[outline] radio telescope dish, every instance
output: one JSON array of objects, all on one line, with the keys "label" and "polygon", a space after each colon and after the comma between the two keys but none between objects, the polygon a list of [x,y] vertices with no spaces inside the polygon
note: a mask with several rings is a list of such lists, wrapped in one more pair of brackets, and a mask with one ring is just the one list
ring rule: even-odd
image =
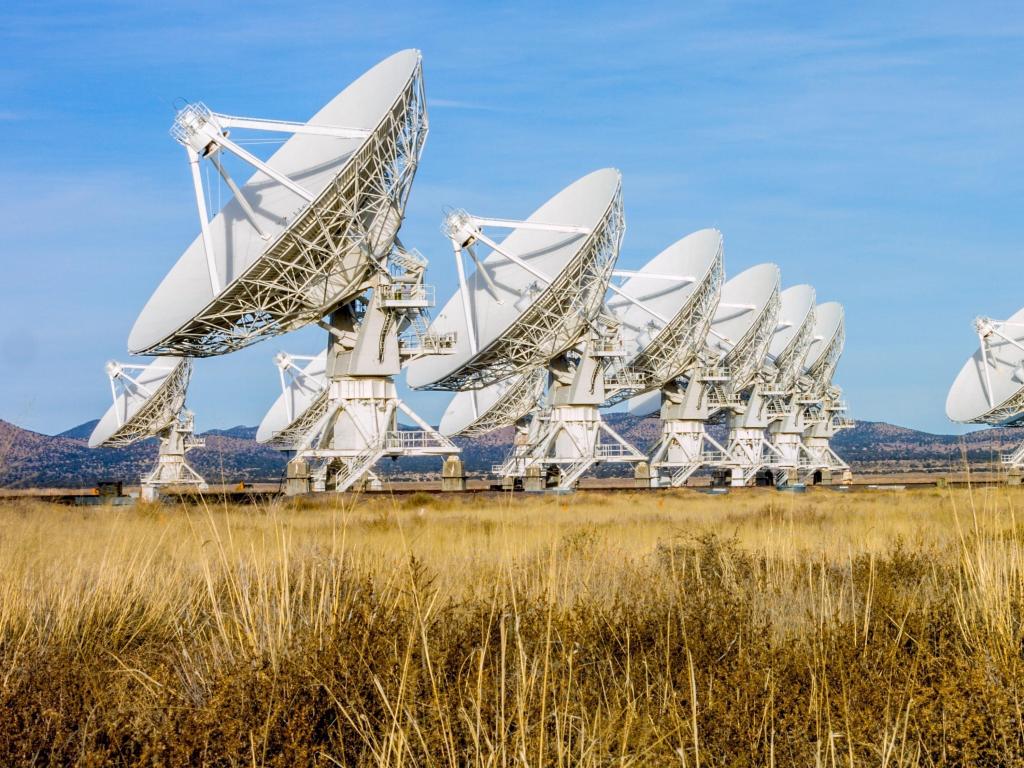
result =
[{"label": "radio telescope dish", "polygon": [[[460,210],[450,214],[444,227],[455,248],[461,288],[435,317],[430,332],[440,335],[455,333],[458,345],[453,355],[424,358],[409,367],[407,381],[414,389],[457,390],[482,387],[512,375],[541,366],[578,343],[601,306],[624,230],[621,196],[621,176],[617,170],[603,168],[570,184],[523,221],[477,218]],[[462,277],[461,250],[467,250],[478,266],[466,279]],[[513,230],[499,245],[483,232],[488,226]],[[483,260],[476,259],[473,248],[477,240],[492,250]]]},{"label": "radio telescope dish", "polygon": [[845,340],[844,321],[844,310],[839,302],[826,302],[816,305],[814,335],[804,360],[805,375],[811,379],[813,393],[823,393],[831,384],[834,372],[843,350]]},{"label": "radio telescope dish", "polygon": [[627,394],[631,396],[660,385],[680,375],[695,362],[706,337],[721,293],[723,277],[723,238],[718,230],[709,228],[690,234],[668,247],[635,273],[616,270],[615,274],[631,275],[620,287],[621,291],[608,299],[607,306],[622,321],[622,335],[628,349],[633,349],[626,365],[639,378],[640,386]]},{"label": "radio telescope dish", "polygon": [[[158,434],[174,423],[183,407],[191,371],[191,361],[183,358],[164,358],[155,360],[144,366],[108,363],[107,372],[110,377],[114,402],[94,428],[88,443],[90,448],[107,447],[122,447]],[[122,383],[120,387],[115,386],[115,382]],[[130,372],[137,372],[133,377]]]},{"label": "radio telescope dish", "polygon": [[282,393],[268,411],[258,428],[256,438],[258,443],[271,445],[287,450],[296,449],[309,434],[315,424],[323,418],[327,409],[327,387],[326,367],[327,349],[312,357],[299,357],[281,353],[275,358],[281,379]]},{"label": "radio telescope dish", "polygon": [[979,317],[975,322],[980,348],[964,365],[949,391],[946,404],[946,414],[952,421],[1002,426],[1019,426],[1024,420],[1024,308],[1006,320],[1002,321]]},{"label": "radio telescope dish", "polygon": [[[380,62],[340,93],[305,124],[216,114],[200,103],[188,105],[178,113],[171,135],[185,147],[191,163],[201,230],[143,308],[131,332],[128,345],[132,352],[199,357],[225,353],[321,319],[333,308],[363,291],[376,264],[390,248],[399,226],[427,130],[420,53],[407,49]],[[294,134],[264,163],[228,137],[228,127]],[[235,195],[209,222],[199,162],[208,158]],[[229,152],[257,170],[239,190],[218,158]]]},{"label": "radio telescope dish", "polygon": [[766,263],[751,267],[727,281],[722,288],[721,297],[705,343],[709,349],[721,356],[720,365],[729,367],[730,387],[736,392],[748,386],[765,359],[776,325],[779,309],[780,272],[776,264]]},{"label": "radio telescope dish", "polygon": [[787,389],[803,371],[803,364],[810,346],[814,339],[815,321],[814,309],[815,305],[815,290],[809,285],[804,284],[789,287],[780,293],[780,308],[778,325],[769,345],[768,356],[776,370],[776,385]]},{"label": "radio telescope dish", "polygon": [[500,381],[478,390],[465,390],[454,395],[440,422],[439,431],[446,436],[459,435],[469,437],[479,436],[503,427],[513,425],[536,408],[543,394],[547,373],[545,369],[539,368]]},{"label": "radio telescope dish", "polygon": [[182,358],[160,358],[146,365],[111,362],[106,365],[114,402],[98,423],[89,440],[89,448],[108,447],[122,447],[150,437],[158,437],[160,444],[156,466],[141,478],[142,497],[147,500],[157,499],[159,487],[189,485],[204,491],[207,487],[205,480],[185,461],[187,451],[204,445],[204,439],[194,437],[194,416],[184,409],[187,389],[192,369],[191,360]]}]

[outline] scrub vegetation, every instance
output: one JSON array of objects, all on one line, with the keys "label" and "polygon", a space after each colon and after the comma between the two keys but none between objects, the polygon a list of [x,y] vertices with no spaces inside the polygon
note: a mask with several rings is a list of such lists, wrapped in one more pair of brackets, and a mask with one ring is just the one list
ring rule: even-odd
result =
[{"label": "scrub vegetation", "polygon": [[0,507],[0,765],[295,766],[465,766],[1016,765],[1024,763],[1024,531],[1014,519],[1024,491],[1002,488],[790,493],[756,490],[714,497],[688,491],[529,497],[411,495],[233,507],[66,508],[35,501],[7,501]]}]

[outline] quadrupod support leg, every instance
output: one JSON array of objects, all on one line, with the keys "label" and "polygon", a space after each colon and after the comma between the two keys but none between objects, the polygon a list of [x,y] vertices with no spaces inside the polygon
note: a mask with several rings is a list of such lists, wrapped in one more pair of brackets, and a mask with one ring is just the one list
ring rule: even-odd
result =
[{"label": "quadrupod support leg", "polygon": [[181,486],[192,487],[200,491],[207,491],[208,485],[198,472],[190,466],[185,457],[186,453],[192,449],[205,446],[205,440],[194,436],[194,417],[190,412],[177,419],[158,436],[160,441],[157,463],[153,469],[141,478],[141,495],[143,500],[153,501],[159,498],[160,489],[164,487]]}]

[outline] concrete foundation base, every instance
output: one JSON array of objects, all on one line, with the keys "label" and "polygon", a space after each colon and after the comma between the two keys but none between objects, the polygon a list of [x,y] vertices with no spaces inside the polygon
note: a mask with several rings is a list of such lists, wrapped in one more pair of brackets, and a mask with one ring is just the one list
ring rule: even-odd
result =
[{"label": "concrete foundation base", "polygon": [[442,471],[442,475],[441,488],[443,492],[461,492],[466,490],[466,478],[463,461],[456,456],[450,456],[445,459]]},{"label": "concrete foundation base", "polygon": [[310,492],[310,475],[308,462],[300,458],[288,462],[286,470],[286,477],[284,491],[286,496],[304,495]]},{"label": "concrete foundation base", "polygon": [[526,473],[523,479],[523,490],[529,492],[541,492],[545,490],[546,484],[546,479],[541,467],[527,467]]},{"label": "concrete foundation base", "polygon": [[651,480],[651,471],[650,466],[646,461],[635,463],[634,470],[634,488],[648,488],[652,487]]}]

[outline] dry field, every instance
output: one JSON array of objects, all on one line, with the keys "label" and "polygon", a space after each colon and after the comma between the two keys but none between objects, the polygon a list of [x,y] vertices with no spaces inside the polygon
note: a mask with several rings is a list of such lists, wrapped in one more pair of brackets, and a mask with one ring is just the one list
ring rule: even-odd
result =
[{"label": "dry field", "polygon": [[454,500],[423,494],[318,504],[229,507],[63,508],[37,500],[0,503],[0,765],[433,766],[1024,765],[1024,530],[1014,521],[1024,490],[977,488],[784,494],[767,491],[712,497],[693,492]]}]

